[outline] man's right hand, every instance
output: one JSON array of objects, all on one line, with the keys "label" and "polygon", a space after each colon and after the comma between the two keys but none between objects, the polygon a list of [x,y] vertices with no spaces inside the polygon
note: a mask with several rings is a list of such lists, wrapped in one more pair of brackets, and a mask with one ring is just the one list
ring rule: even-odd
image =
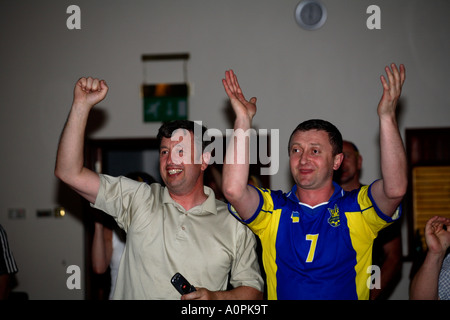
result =
[{"label": "man's right hand", "polygon": [[104,80],[95,79],[91,77],[86,78],[82,77],[76,82],[74,90],[74,97],[72,107],[61,135],[58,147],[55,169],[54,173],[58,178],[69,186],[91,203],[95,203],[100,184],[100,179],[98,174],[92,170],[84,166],[84,142],[86,126],[90,111],[92,107],[104,99],[108,91],[108,87]]},{"label": "man's right hand", "polygon": [[74,91],[74,104],[80,104],[88,106],[90,108],[102,101],[105,98],[108,91],[108,87],[105,81],[90,77],[87,78],[83,77],[78,80],[75,86]]},{"label": "man's right hand", "polygon": [[446,251],[450,246],[450,219],[442,216],[435,216],[428,220],[425,229],[425,237],[426,243],[428,248],[431,253],[440,255],[445,256]]},{"label": "man's right hand", "polygon": [[[233,71],[234,70],[230,70],[225,72],[225,79],[222,79],[223,86],[229,98],[237,118],[238,119],[242,118],[248,120],[250,126],[253,118],[256,112],[256,97],[252,97],[250,100],[246,100],[243,94],[239,84],[236,76]],[[243,128],[245,130],[249,128]]]}]

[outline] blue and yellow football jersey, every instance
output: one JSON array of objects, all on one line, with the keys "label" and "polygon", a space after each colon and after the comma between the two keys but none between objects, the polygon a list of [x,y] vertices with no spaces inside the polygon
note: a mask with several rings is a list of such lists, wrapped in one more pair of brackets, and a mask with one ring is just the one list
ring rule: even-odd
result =
[{"label": "blue and yellow football jersey", "polygon": [[[260,237],[263,250],[263,262],[267,279],[268,299],[292,300],[297,299],[369,299],[368,280],[371,276],[372,252],[373,242],[379,231],[400,217],[400,206],[392,218],[385,215],[379,210],[372,198],[369,185],[351,192],[346,192],[334,182],[335,191],[329,201],[312,207],[300,202],[296,195],[296,184],[289,193],[261,188],[256,188],[260,195],[260,204],[255,214],[244,222]],[[229,206],[229,211],[238,217],[233,209]]]}]

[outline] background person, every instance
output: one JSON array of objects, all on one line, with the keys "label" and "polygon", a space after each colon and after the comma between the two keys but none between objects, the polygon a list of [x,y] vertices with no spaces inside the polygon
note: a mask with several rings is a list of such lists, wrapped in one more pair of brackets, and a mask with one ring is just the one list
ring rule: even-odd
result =
[{"label": "background person", "polygon": [[[114,292],[120,261],[125,248],[126,234],[117,224],[112,217],[100,211],[94,224],[94,231],[91,256],[93,271],[97,274],[105,274],[105,272],[109,271],[108,282],[109,280],[108,298],[112,299]],[[126,177],[140,182],[144,182],[150,185],[156,181],[152,176],[145,172],[136,172],[127,173]]]},{"label": "background person", "polygon": [[0,224],[0,300],[7,300],[10,296],[11,291],[15,281],[14,275],[18,272],[18,268],[14,257],[11,249],[9,245],[7,234],[4,228]]},{"label": "background person", "polygon": [[[385,228],[379,232],[377,237],[374,241],[372,263],[380,268],[380,288],[375,287],[370,290],[370,297],[371,300],[388,298],[399,281],[401,277],[402,265],[402,253],[401,230],[401,225],[399,221],[396,222]],[[336,180],[345,191],[350,191],[358,189],[364,185],[360,180],[362,168],[363,158],[355,144],[351,141],[343,140],[343,153],[344,157],[341,166],[335,173]]]},{"label": "background person", "polygon": [[442,216],[435,216],[429,219],[425,227],[425,238],[428,249],[425,259],[418,271],[414,276],[411,282],[410,289],[410,300],[450,300],[450,256],[449,252],[450,242],[450,219]]}]

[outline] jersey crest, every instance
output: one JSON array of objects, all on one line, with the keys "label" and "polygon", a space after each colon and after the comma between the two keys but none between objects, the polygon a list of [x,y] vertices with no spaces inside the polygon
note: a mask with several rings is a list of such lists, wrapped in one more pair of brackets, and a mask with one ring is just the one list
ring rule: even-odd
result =
[{"label": "jersey crest", "polygon": [[328,219],[328,223],[333,227],[337,227],[341,224],[340,223],[339,209],[336,203],[334,209],[330,208],[328,208],[328,210],[330,214],[330,218]]}]

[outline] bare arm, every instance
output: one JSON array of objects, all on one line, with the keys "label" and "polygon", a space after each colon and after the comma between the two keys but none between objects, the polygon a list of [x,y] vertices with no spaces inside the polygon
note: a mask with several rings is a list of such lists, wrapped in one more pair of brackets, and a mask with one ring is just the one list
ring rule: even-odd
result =
[{"label": "bare arm", "polygon": [[375,288],[371,289],[370,295],[370,299],[373,300],[377,299],[380,294],[389,287],[389,286],[401,272],[402,266],[402,248],[401,239],[400,235],[399,235],[383,245],[383,249],[385,257],[383,264],[380,267],[380,274],[381,278],[380,289]]},{"label": "bare arm", "polygon": [[388,216],[392,216],[405,195],[407,187],[407,165],[406,154],[397,123],[396,114],[397,102],[400,97],[403,84],[405,80],[405,68],[400,64],[400,71],[395,64],[391,65],[392,71],[387,66],[385,69],[388,78],[388,82],[385,77],[381,75],[381,80],[383,87],[383,94],[378,106],[378,112],[380,127],[380,139],[381,165],[382,179],[375,182],[372,188],[372,195],[379,208]]},{"label": "bare arm", "polygon": [[4,274],[1,274],[0,277],[0,300],[7,300],[9,296],[11,289],[11,279],[12,275],[8,273]]},{"label": "bare arm", "polygon": [[107,94],[108,88],[105,81],[91,78],[80,78],[75,86],[73,103],[66,123],[60,138],[57,154],[55,169],[55,175],[91,203],[95,202],[100,183],[98,174],[84,167],[84,155],[83,151],[85,130],[89,113],[93,106],[103,100]]},{"label": "bare arm", "polygon": [[[410,299],[415,300],[438,300],[438,287],[439,275],[446,252],[450,245],[450,218],[435,216],[428,221],[425,228],[425,237],[428,248],[428,251],[425,260],[411,282],[410,293]],[[443,229],[445,225],[447,229]]]},{"label": "bare arm", "polygon": [[111,261],[112,255],[112,234],[113,230],[104,226],[101,222],[96,221],[95,225],[92,248],[92,266],[95,273],[100,274],[104,273],[108,268]]},{"label": "bare arm", "polygon": [[245,99],[236,77],[232,70],[226,72],[226,78],[222,80],[226,92],[229,98],[236,116],[234,127],[234,133],[227,148],[224,166],[222,175],[223,179],[222,184],[222,189],[225,197],[237,211],[243,220],[250,218],[255,212],[259,203],[259,196],[257,192],[254,188],[248,186],[249,164],[249,155],[248,140],[245,136],[246,132],[251,129],[252,119],[256,112],[256,98],[251,98],[249,102]]}]

